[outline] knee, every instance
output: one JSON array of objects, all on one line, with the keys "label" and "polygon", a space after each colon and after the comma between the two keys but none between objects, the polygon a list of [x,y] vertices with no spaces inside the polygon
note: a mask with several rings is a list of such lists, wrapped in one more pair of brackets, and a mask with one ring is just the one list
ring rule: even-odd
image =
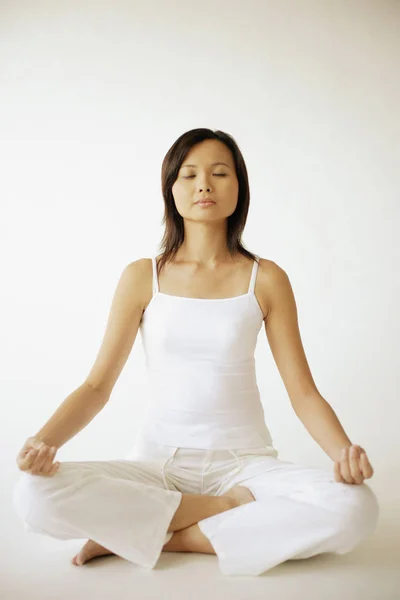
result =
[{"label": "knee", "polygon": [[351,550],[375,530],[379,517],[379,504],[375,494],[367,484],[353,485],[341,483],[340,486],[343,486],[339,514],[339,527],[341,536],[344,545],[343,552]]},{"label": "knee", "polygon": [[28,525],[34,527],[39,524],[42,520],[43,515],[47,514],[53,504],[50,498],[57,484],[56,478],[58,474],[50,478],[48,477],[23,473],[15,486],[13,493],[13,504],[17,514]]}]

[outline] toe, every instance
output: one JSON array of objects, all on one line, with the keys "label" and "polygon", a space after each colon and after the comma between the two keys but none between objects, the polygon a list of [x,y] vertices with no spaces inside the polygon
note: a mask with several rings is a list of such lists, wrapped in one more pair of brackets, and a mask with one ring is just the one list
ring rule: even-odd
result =
[{"label": "toe", "polygon": [[76,566],[80,566],[78,562],[78,555],[77,555],[73,557],[71,562]]}]

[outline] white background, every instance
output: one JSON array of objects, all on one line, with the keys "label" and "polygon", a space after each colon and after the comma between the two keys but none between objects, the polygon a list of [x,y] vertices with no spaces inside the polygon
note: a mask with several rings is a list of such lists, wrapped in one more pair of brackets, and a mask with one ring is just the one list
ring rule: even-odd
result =
[{"label": "white background", "polygon": [[[250,178],[251,204],[243,241],[248,249],[279,264],[288,273],[296,296],[302,340],[317,387],[338,415],[351,440],[365,447],[376,472],[370,483],[380,498],[384,517],[391,518],[400,495],[395,473],[399,463],[399,258],[400,85],[399,81],[400,3],[395,1],[202,1],[194,4],[181,0],[170,2],[0,2],[0,84],[1,310],[0,315],[2,520],[8,522],[11,541],[20,527],[11,507],[12,489],[19,475],[14,459],[25,440],[42,426],[65,397],[83,382],[91,368],[102,339],[114,290],[123,268],[131,261],[158,253],[162,234],[161,160],[173,142],[186,130],[202,126],[225,131],[234,136],[245,158]],[[131,448],[146,401],[144,358],[139,335],[107,406],[84,430],[58,451],[58,460],[103,460],[123,457]],[[292,409],[262,328],[256,353],[258,380],[267,423],[282,459],[330,468],[331,462],[302,426]]]}]

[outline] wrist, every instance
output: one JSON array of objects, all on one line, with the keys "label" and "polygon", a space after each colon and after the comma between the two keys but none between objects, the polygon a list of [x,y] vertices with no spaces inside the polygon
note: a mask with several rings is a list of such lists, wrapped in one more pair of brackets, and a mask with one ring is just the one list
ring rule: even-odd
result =
[{"label": "wrist", "polygon": [[52,443],[52,441],[49,436],[44,435],[39,433],[40,432],[31,437],[40,443],[44,443],[48,446],[54,446],[58,448],[58,447],[56,444]]},{"label": "wrist", "polygon": [[344,449],[348,449],[353,445],[349,440],[348,442],[344,442],[342,445],[335,448],[330,456],[333,462],[340,460],[343,456],[342,452],[343,454]]}]

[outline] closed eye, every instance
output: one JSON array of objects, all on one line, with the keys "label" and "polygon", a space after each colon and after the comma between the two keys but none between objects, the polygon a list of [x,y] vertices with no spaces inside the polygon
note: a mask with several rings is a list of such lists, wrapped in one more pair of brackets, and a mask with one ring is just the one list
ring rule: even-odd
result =
[{"label": "closed eye", "polygon": [[[218,177],[224,177],[228,175],[225,174],[213,174]],[[189,176],[185,176],[182,178],[190,178],[195,177],[195,175],[191,175]]]}]

